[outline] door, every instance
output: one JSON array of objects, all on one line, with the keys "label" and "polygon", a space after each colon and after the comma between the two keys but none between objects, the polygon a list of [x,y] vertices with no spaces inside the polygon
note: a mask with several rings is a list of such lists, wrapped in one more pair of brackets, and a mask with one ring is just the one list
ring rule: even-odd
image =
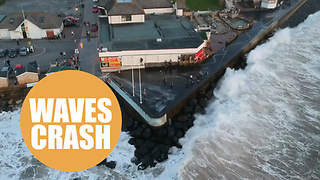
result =
[{"label": "door", "polygon": [[54,31],[46,31],[47,37],[48,38],[54,38]]}]

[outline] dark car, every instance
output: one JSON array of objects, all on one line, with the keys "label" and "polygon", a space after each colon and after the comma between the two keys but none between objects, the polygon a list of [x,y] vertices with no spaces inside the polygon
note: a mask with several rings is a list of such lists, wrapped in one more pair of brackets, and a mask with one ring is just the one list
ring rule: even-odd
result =
[{"label": "dark car", "polygon": [[8,55],[9,53],[8,49],[0,49],[0,57],[4,57]]},{"label": "dark car", "polygon": [[13,70],[11,66],[6,66],[4,67],[3,67],[1,71],[4,72],[8,73],[7,74],[7,78],[11,73],[12,75]]},{"label": "dark car", "polygon": [[20,54],[21,56],[25,56],[29,54],[30,52],[28,47],[22,47],[20,50]]},{"label": "dark car", "polygon": [[9,57],[12,58],[17,57],[19,53],[19,48],[13,49],[15,48],[12,48],[9,53]]},{"label": "dark car", "polygon": [[92,23],[91,26],[91,31],[94,32],[98,31],[98,25],[96,23]]}]

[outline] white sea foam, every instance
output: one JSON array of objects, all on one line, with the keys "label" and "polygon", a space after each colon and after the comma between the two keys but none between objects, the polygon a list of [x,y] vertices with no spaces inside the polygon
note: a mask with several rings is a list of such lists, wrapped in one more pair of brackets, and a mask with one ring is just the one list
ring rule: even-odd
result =
[{"label": "white sea foam", "polygon": [[115,171],[102,166],[94,167],[85,171],[73,173],[61,172],[48,168],[35,160],[23,142],[20,130],[19,119],[19,112],[0,113],[0,179],[19,179],[28,177],[32,180],[35,176],[39,179],[70,179],[78,177],[91,180],[102,179],[184,179],[288,179],[292,178],[303,179],[310,179],[319,177],[320,154],[319,149],[320,140],[319,136],[320,130],[319,96],[320,92],[320,46],[319,35],[320,24],[318,20],[320,16],[320,11],[307,19],[304,23],[293,29],[285,29],[278,32],[266,43],[257,47],[248,56],[248,67],[244,70],[235,71],[228,69],[214,93],[216,99],[210,102],[205,115],[198,115],[194,125],[179,142],[183,145],[183,149],[171,148],[169,158],[166,162],[159,164],[154,168],[149,168],[144,171],[137,171],[137,167],[129,162],[133,155],[134,148],[126,142],[131,138],[128,134],[122,132],[116,147],[107,160],[117,160],[117,165]]}]

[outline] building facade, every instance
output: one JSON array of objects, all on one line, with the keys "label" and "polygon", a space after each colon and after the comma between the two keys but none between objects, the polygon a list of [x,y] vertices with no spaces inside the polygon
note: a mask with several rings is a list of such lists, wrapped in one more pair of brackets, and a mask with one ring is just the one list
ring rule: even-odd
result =
[{"label": "building facade", "polygon": [[64,26],[63,25],[62,18],[49,14],[45,12],[32,12],[28,13],[13,13],[6,16],[0,23],[0,39],[33,39],[52,38],[59,35],[62,31]]}]

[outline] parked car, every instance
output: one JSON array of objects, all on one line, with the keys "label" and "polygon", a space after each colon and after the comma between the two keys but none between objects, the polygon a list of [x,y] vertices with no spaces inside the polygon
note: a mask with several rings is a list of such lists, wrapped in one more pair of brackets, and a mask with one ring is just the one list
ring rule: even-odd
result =
[{"label": "parked car", "polygon": [[9,57],[12,58],[17,57],[19,53],[19,48],[13,49],[15,48],[12,48],[9,53]]},{"label": "parked car", "polygon": [[18,63],[15,67],[15,70],[19,69],[23,69],[23,65],[19,64]]},{"label": "parked car", "polygon": [[99,10],[97,5],[93,5],[92,11],[93,13],[97,13]]},{"label": "parked car", "polygon": [[3,67],[1,71],[4,72],[8,73],[7,74],[8,77],[11,73],[12,75],[13,70],[11,66],[6,66],[4,67]]},{"label": "parked car", "polygon": [[21,56],[25,56],[29,54],[30,52],[28,47],[22,47],[20,50],[20,54]]},{"label": "parked car", "polygon": [[98,25],[96,23],[92,23],[91,26],[91,31],[94,32],[98,31]]},{"label": "parked car", "polygon": [[6,57],[9,53],[8,49],[0,49],[0,57]]},{"label": "parked car", "polygon": [[67,19],[71,20],[71,22],[79,22],[79,18],[76,18],[71,16],[68,16],[64,18]]}]

